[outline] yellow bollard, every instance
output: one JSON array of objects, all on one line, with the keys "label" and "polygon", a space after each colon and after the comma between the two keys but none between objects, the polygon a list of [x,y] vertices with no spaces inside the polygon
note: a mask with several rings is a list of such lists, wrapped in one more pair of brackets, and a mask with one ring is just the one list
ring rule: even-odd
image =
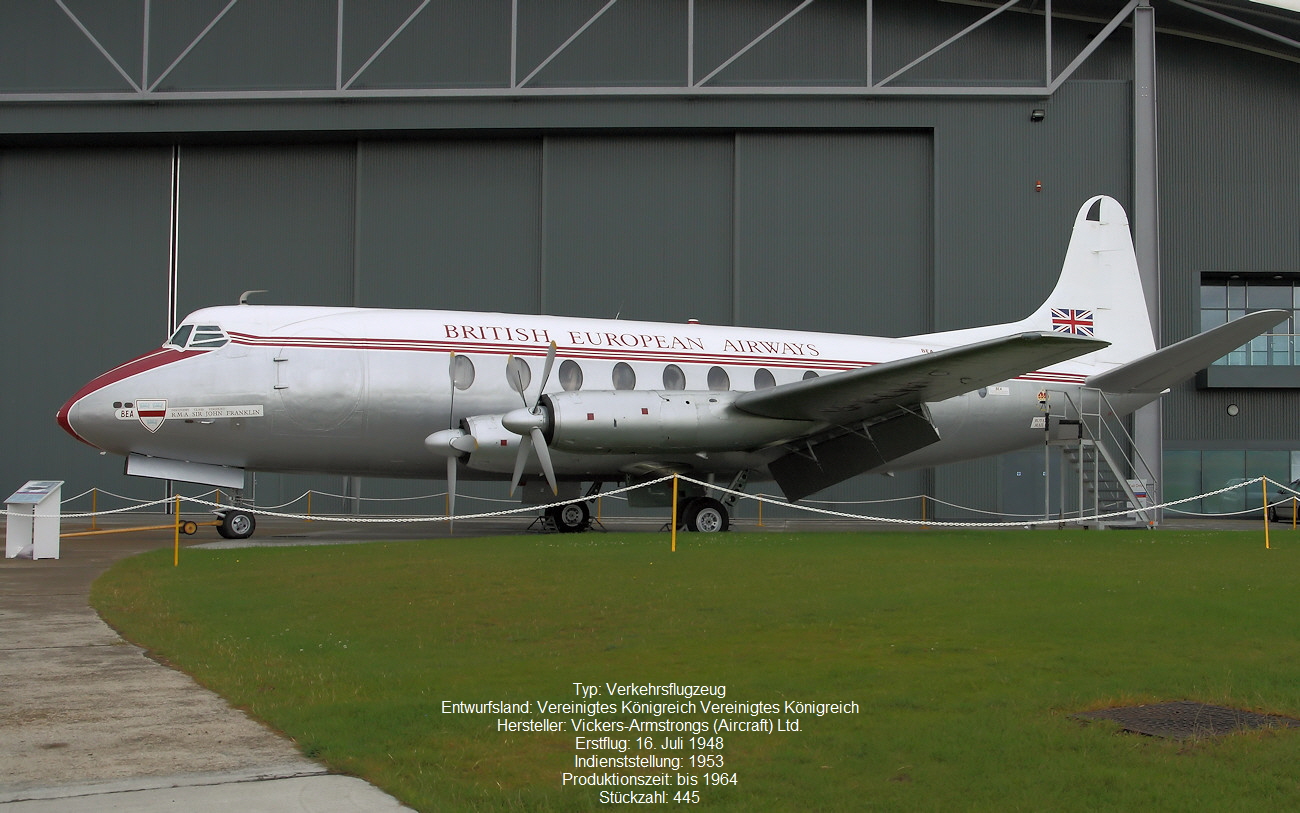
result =
[{"label": "yellow bollard", "polygon": [[1268,480],[1265,476],[1261,481],[1263,496],[1263,514],[1265,542],[1266,549],[1270,549],[1268,505],[1267,486]]},{"label": "yellow bollard", "polygon": [[312,521],[312,491],[310,488],[307,493],[307,517],[306,521]]},{"label": "yellow bollard", "polygon": [[672,515],[670,519],[671,535],[671,551],[676,552],[677,528],[678,492],[678,480],[677,475],[673,475],[673,481],[672,504]]},{"label": "yellow bollard", "polygon": [[91,530],[97,530],[97,488],[92,488],[92,501]]},{"label": "yellow bollard", "polygon": [[757,527],[764,527],[763,517],[762,513],[763,509],[763,501],[760,497],[757,501],[758,505],[758,518]]},{"label": "yellow bollard", "polygon": [[174,516],[175,520],[174,531],[174,567],[178,566],[179,562],[179,541],[181,524],[180,515],[180,498],[178,494],[174,499]]},{"label": "yellow bollard", "polygon": [[927,520],[927,496],[923,494],[921,497],[922,529],[928,529]]}]

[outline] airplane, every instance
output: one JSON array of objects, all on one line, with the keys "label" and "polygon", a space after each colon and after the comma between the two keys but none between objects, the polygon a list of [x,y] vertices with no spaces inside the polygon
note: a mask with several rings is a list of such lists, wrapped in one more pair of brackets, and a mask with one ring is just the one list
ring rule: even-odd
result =
[{"label": "airplane", "polygon": [[[559,531],[581,531],[591,523],[588,503],[606,483],[637,483],[676,473],[742,487],[747,480],[774,480],[790,500],[798,500],[858,474],[915,469],[1006,452],[1042,443],[1040,400],[1045,389],[1066,390],[1078,404],[1086,389],[1103,391],[1117,413],[1127,414],[1289,316],[1285,310],[1258,311],[1162,349],[1156,349],[1125,211],[1115,199],[1098,195],[1080,207],[1056,287],[1037,310],[1017,322],[893,338],[684,323],[680,324],[498,313],[248,304],[205,308],[190,314],[163,345],[93,378],[58,410],[57,421],[73,438],[125,458],[126,474],[243,489],[247,471],[306,472],[447,480],[451,516],[458,477],[510,482],[512,494],[526,476],[569,503],[546,509]],[[693,532],[728,529],[728,507],[696,486],[683,497],[677,521]],[[255,528],[254,512],[237,504],[220,510],[222,537],[247,538]],[[662,489],[648,501],[668,505]]]}]

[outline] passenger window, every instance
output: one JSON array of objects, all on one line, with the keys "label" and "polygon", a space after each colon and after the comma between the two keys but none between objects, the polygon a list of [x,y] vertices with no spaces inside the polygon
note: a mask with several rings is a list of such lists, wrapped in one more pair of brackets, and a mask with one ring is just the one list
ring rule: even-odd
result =
[{"label": "passenger window", "polygon": [[521,357],[511,357],[508,361],[506,371],[507,379],[511,388],[523,393],[531,383],[531,370],[526,360]]},{"label": "passenger window", "polygon": [[771,371],[764,368],[760,368],[755,372],[754,381],[754,386],[755,390],[759,390],[769,388],[776,386],[775,378]]},{"label": "passenger window", "polygon": [[670,390],[679,391],[686,389],[686,378],[684,373],[680,367],[674,364],[667,365],[663,372],[663,385],[665,390]]},{"label": "passenger window", "polygon": [[634,371],[631,366],[624,362],[619,362],[613,369],[612,381],[615,390],[630,390],[635,388],[636,380],[636,376]]},{"label": "passenger window", "polygon": [[574,360],[565,360],[561,362],[558,372],[558,377],[562,387],[566,391],[575,391],[580,390],[583,382],[583,376],[581,368]]},{"label": "passenger window", "polygon": [[452,363],[452,371],[451,375],[453,384],[458,390],[465,390],[472,386],[475,379],[475,366],[468,356],[456,354]]},{"label": "passenger window", "polygon": [[165,344],[175,347],[179,349],[184,349],[188,341],[190,335],[194,326],[186,324],[180,326],[168,340]]},{"label": "passenger window", "polygon": [[716,391],[725,391],[730,389],[730,382],[728,373],[722,367],[714,366],[708,371],[707,381],[709,390]]},{"label": "passenger window", "polygon": [[803,374],[802,379],[805,380],[815,379],[819,377],[819,375],[816,371],[808,370]]}]

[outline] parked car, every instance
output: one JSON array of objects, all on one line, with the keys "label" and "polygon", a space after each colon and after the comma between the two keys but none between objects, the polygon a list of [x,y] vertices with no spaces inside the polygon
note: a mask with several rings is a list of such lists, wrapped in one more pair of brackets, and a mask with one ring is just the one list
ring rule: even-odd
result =
[{"label": "parked car", "polygon": [[1300,524],[1300,493],[1300,479],[1292,481],[1284,488],[1270,481],[1268,492],[1268,517],[1271,522],[1285,522],[1295,524]]},{"label": "parked car", "polygon": [[[1263,490],[1257,482],[1245,489],[1244,495],[1239,489],[1205,499],[1204,509],[1207,514],[1222,514],[1225,518],[1240,519],[1263,518]],[[1300,478],[1285,485],[1270,480],[1268,486],[1268,518],[1270,522],[1300,523]],[[1239,486],[1249,481],[1248,478],[1235,478],[1228,481],[1225,486]]]}]

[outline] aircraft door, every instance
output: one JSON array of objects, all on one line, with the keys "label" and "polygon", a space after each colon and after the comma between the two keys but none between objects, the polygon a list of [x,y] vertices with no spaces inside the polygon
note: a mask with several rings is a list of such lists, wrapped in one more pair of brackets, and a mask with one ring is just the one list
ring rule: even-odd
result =
[{"label": "aircraft door", "polygon": [[365,403],[367,388],[367,365],[364,351],[351,349],[287,346],[278,348],[272,360],[274,375],[275,428],[278,433],[327,433],[346,436],[359,435],[364,427]]}]

